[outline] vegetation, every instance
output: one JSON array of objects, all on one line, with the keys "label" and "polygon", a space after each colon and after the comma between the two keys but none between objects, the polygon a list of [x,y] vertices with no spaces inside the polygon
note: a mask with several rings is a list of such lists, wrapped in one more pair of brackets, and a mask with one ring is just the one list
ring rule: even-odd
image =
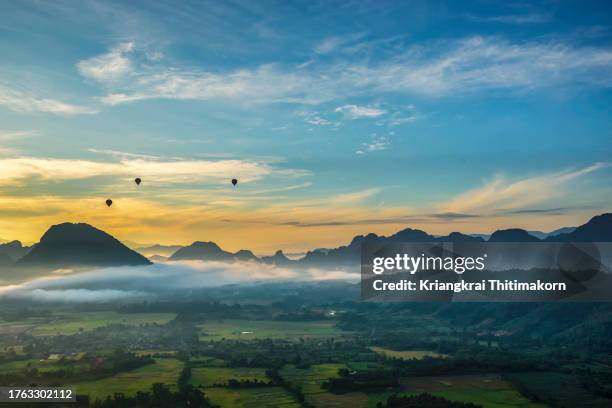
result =
[{"label": "vegetation", "polygon": [[480,406],[470,403],[456,402],[450,401],[444,398],[433,396],[429,394],[422,394],[414,396],[390,396],[386,404],[378,404],[377,407],[382,408],[461,408],[480,408]]},{"label": "vegetation", "polygon": [[[88,399],[96,407],[182,406],[257,407],[409,407],[413,406],[509,408],[580,407],[595,408],[612,406],[612,348],[599,334],[605,333],[612,309],[605,305],[572,305],[571,311],[564,305],[373,304],[336,300],[349,297],[337,288],[317,291],[304,285],[295,287],[290,298],[285,296],[286,291],[257,287],[230,293],[221,289],[206,294],[212,301],[171,301],[122,305],[90,305],[78,310],[68,307],[7,304],[0,312],[0,382],[7,385],[57,385],[73,387],[81,400]],[[599,336],[585,335],[591,327]]]},{"label": "vegetation", "polygon": [[375,352],[383,355],[387,357],[403,359],[404,360],[416,359],[418,360],[422,359],[426,357],[437,358],[446,357],[446,355],[436,352],[424,350],[410,350],[400,351],[387,349],[380,347],[374,346],[369,349]]},{"label": "vegetation", "polygon": [[48,318],[48,322],[35,326],[32,330],[32,334],[36,336],[61,335],[70,335],[85,331],[90,331],[97,328],[113,324],[118,324],[135,326],[151,324],[165,324],[174,319],[176,314],[168,313],[153,313],[131,314],[119,313],[112,311],[105,311],[103,312],[81,312],[61,313],[52,315]]},{"label": "vegetation", "polygon": [[154,363],[143,367],[132,370],[126,370],[114,375],[105,377],[94,381],[72,382],[66,384],[73,387],[78,394],[87,395],[93,400],[98,399],[102,399],[115,393],[129,396],[134,395],[139,391],[146,391],[154,384],[159,383],[163,384],[171,390],[176,390],[179,377],[184,363],[176,359],[157,359]]},{"label": "vegetation", "polygon": [[187,406],[191,408],[205,408],[214,407],[205,397],[203,393],[192,387],[188,386],[184,387],[177,391],[171,391],[169,387],[163,385],[158,383],[153,385],[150,392],[139,391],[134,396],[126,396],[120,393],[117,393],[102,400],[95,401],[92,405],[92,408],[137,408],[172,407]]}]

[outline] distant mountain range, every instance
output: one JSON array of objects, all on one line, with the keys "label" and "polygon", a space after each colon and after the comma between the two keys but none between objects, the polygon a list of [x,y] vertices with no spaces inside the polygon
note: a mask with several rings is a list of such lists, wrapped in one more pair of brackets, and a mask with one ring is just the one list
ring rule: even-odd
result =
[{"label": "distant mountain range", "polygon": [[197,241],[190,245],[182,248],[181,248],[172,255],[169,259],[170,261],[187,260],[198,260],[221,261],[241,260],[243,261],[254,260],[258,259],[250,250],[241,250],[235,253],[228,252],[221,249],[218,245],[213,242],[205,242]]},{"label": "distant mountain range", "polygon": [[11,261],[16,261],[21,258],[25,255],[30,251],[31,247],[23,246],[20,241],[15,240],[4,244],[0,244],[0,263],[2,258],[7,259]]},{"label": "distant mountain range", "polygon": [[161,245],[157,244],[153,245],[144,247],[139,247],[135,248],[132,246],[137,252],[145,256],[150,258],[154,256],[161,256],[167,258],[174,254],[177,251],[184,247],[180,245]]},{"label": "distant mountain range", "polygon": [[[574,231],[577,227],[563,227],[549,232],[545,232],[537,230],[528,230],[529,235],[531,235],[541,240],[564,233],[569,233]],[[472,233],[468,234],[475,237],[479,237],[486,241],[490,238],[491,234],[480,234]]]},{"label": "distant mountain range", "polygon": [[529,234],[534,236],[539,239],[543,240],[547,238],[566,233],[570,233],[574,231],[577,227],[564,227],[548,232],[541,232],[543,231],[532,230],[528,231]]},{"label": "distant mountain range", "polygon": [[[20,267],[31,266],[50,268],[67,268],[77,266],[99,266],[146,265],[152,262],[139,253],[130,249],[108,234],[87,224],[65,223],[53,226],[44,234],[39,243],[31,247],[24,247],[17,240],[0,246],[0,266],[12,265]],[[304,267],[354,267],[359,264],[362,243],[439,242],[485,242],[482,237],[453,232],[445,236],[436,237],[421,230],[407,228],[389,236],[380,236],[373,233],[355,236],[348,245],[330,249],[319,249],[307,252],[302,258],[295,260],[289,259],[280,249],[272,256],[257,257],[249,250],[244,249],[234,253],[223,250],[216,243],[198,241],[188,246],[180,247],[170,256],[150,255],[156,261],[166,261],[195,260],[228,262],[237,261],[251,261],[281,266]],[[564,228],[557,230],[558,234],[549,233],[542,239],[523,229],[506,229],[496,231],[488,237],[488,242],[536,242],[540,241],[555,242],[575,241],[612,242],[612,213],[606,213],[592,218],[585,224],[575,228]],[[169,250],[171,246],[160,246],[156,249]],[[156,246],[147,248],[154,250]]]},{"label": "distant mountain range", "polygon": [[[330,249],[308,251],[305,256],[296,260],[292,260],[287,257],[279,250],[272,256],[256,257],[251,251],[243,250],[233,253],[225,251],[213,242],[196,242],[179,250],[169,258],[170,261],[183,260],[228,261],[248,260],[284,266],[307,267],[353,267],[359,263],[361,246],[364,242],[377,243],[424,242],[485,242],[482,237],[469,235],[458,232],[453,232],[445,236],[436,237],[418,229],[407,228],[389,236],[379,236],[373,233],[356,236],[348,245]],[[541,233],[544,238],[540,238],[523,229],[510,229],[498,230],[489,236],[487,242],[535,242],[544,241],[548,242],[581,241],[606,242],[612,241],[612,213],[607,213],[594,217],[581,227],[562,228],[549,233]]]}]

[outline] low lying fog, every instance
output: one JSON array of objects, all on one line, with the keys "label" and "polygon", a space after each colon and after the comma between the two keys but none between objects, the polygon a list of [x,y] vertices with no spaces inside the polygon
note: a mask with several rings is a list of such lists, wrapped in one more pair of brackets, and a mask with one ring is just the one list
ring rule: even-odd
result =
[{"label": "low lying fog", "polygon": [[333,271],[309,268],[297,270],[269,265],[244,262],[231,263],[192,261],[180,261],[133,267],[113,267],[73,273],[65,270],[58,270],[46,277],[38,278],[15,285],[0,286],[0,298],[26,299],[42,301],[86,302],[103,302],[107,301],[148,298],[164,292],[199,289],[238,283],[288,282],[332,280],[345,280],[357,282],[360,274],[340,271]]}]

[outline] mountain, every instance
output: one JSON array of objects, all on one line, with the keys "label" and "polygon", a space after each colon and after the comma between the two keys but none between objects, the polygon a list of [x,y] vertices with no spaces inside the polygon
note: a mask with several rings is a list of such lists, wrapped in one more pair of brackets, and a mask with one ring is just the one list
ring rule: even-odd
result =
[{"label": "mountain", "polygon": [[222,250],[215,242],[205,242],[197,241],[187,247],[182,247],[167,259],[171,261],[184,260],[224,261],[259,261],[260,259],[249,250],[242,249],[235,253]]},{"label": "mountain", "polygon": [[437,237],[436,241],[445,242],[484,242],[484,239],[482,237],[463,234],[458,232],[451,232],[450,235]]},{"label": "mountain", "polygon": [[[379,243],[383,244],[405,242],[482,242],[486,241],[491,242],[541,242],[539,238],[522,229],[508,229],[498,230],[489,236],[474,234],[469,235],[458,232],[453,232],[445,236],[436,237],[418,229],[406,228],[396,233],[388,236],[380,236],[374,233],[355,236],[349,244],[335,248],[317,249],[309,251],[301,258],[296,260],[289,259],[279,250],[272,256],[265,256],[258,259],[251,251],[243,250],[236,253],[227,252],[223,250],[213,242],[196,242],[189,246],[182,248],[173,255],[169,260],[192,259],[225,261],[244,260],[258,261],[281,266],[308,267],[348,267],[353,268],[359,264],[362,244],[367,243]],[[612,214],[604,214],[593,218],[587,223],[577,228],[566,227],[546,233],[546,241],[612,241]]]},{"label": "mountain", "polygon": [[250,250],[246,250],[242,249],[235,253],[234,256],[237,260],[245,261],[258,260],[259,260]]},{"label": "mountain", "polygon": [[436,237],[421,230],[415,229],[407,228],[387,237],[383,236],[379,236],[373,233],[355,236],[349,245],[323,251],[316,250],[307,252],[306,256],[296,262],[300,265],[307,266],[354,266],[359,264],[361,255],[361,245],[366,242],[373,243],[381,243],[420,242],[482,242],[483,238],[475,237],[457,232],[453,232],[446,236]]},{"label": "mountain", "polygon": [[507,229],[503,230],[498,230],[493,233],[489,238],[488,242],[539,242],[539,239],[531,235],[526,231],[522,229]]},{"label": "mountain", "polygon": [[30,252],[24,256],[16,264],[20,266],[29,266],[61,268],[67,268],[77,266],[101,266],[146,265],[152,263],[138,253],[128,248],[112,236],[88,224],[80,223],[64,223],[51,227],[41,238],[39,243],[33,246]]},{"label": "mountain", "polygon": [[562,242],[612,242],[612,213],[606,213],[592,218],[585,224],[578,227],[573,231],[568,233],[564,233],[547,238],[547,241]]},{"label": "mountain", "polygon": [[157,255],[165,257],[169,257],[177,251],[184,247],[179,245],[163,245],[157,244],[152,246],[140,247],[136,248],[136,251],[145,256],[149,258],[154,257],[152,256]]},{"label": "mountain", "polygon": [[471,233],[470,236],[483,239],[485,241],[486,241],[490,238],[491,234],[472,233]]},{"label": "mountain", "polygon": [[168,259],[169,258],[161,255],[153,255],[147,258],[154,263],[162,263],[167,261]]},{"label": "mountain", "polygon": [[196,241],[190,245],[179,249],[169,259],[170,261],[185,260],[194,260],[217,261],[231,261],[235,259],[235,254],[222,250],[215,242],[206,242]]},{"label": "mountain", "polygon": [[14,260],[8,255],[4,253],[0,253],[0,267],[5,266],[11,266],[14,264]]},{"label": "mountain", "polygon": [[541,240],[545,240],[547,238],[551,237],[565,233],[569,233],[573,232],[576,228],[577,227],[564,227],[548,232],[537,231],[531,230],[527,231],[529,234],[538,238]]},{"label": "mountain", "polygon": [[383,237],[380,237],[382,240],[390,242],[429,242],[436,241],[435,237],[421,230],[416,229],[406,228],[392,235],[387,238]]},{"label": "mountain", "polygon": [[[82,265],[107,266],[114,265],[142,265],[151,263],[146,258],[128,248],[110,235],[87,224],[76,224],[66,223],[51,227],[31,250],[17,241],[0,245],[0,255],[7,254],[0,262],[5,265],[9,259],[18,259],[22,253],[29,252],[18,261],[16,265],[47,265],[55,267]],[[349,244],[335,248],[317,249],[307,252],[302,258],[295,260],[290,259],[280,250],[273,255],[259,258],[249,250],[243,249],[235,253],[223,250],[216,243],[197,241],[187,247],[156,245],[144,248],[153,252],[169,251],[179,248],[167,259],[171,261],[184,260],[229,261],[249,261],[260,262],[282,266],[309,267],[355,267],[359,264],[362,243],[436,242],[484,242],[483,236],[468,235],[458,232],[453,232],[445,236],[436,237],[418,229],[407,228],[388,236],[380,236],[373,233],[355,236]],[[606,213],[592,218],[585,224],[576,228],[567,227],[547,233],[546,241],[575,241],[612,242],[612,213]],[[522,229],[505,229],[496,231],[489,237],[488,242],[541,242],[539,238]],[[149,256],[157,262],[166,260],[165,256],[156,253]]]},{"label": "mountain", "polygon": [[280,266],[285,266],[291,264],[293,261],[286,257],[283,252],[282,250],[278,250],[273,256],[262,256],[261,261],[265,263],[272,264]]},{"label": "mountain", "polygon": [[14,261],[16,261],[21,258],[29,252],[31,248],[23,246],[20,241],[15,240],[7,243],[0,244],[0,254],[4,254]]}]

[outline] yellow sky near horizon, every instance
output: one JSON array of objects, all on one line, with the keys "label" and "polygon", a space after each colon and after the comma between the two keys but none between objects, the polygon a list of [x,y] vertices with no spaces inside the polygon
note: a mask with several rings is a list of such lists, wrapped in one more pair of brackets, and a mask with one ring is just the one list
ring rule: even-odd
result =
[{"label": "yellow sky near horizon", "polygon": [[[580,168],[572,168],[509,179],[498,175],[480,185],[456,193],[419,201],[390,200],[390,194],[395,192],[390,187],[376,186],[358,190],[340,189],[329,195],[329,190],[313,191],[307,172],[276,168],[268,164],[248,161],[223,160],[173,161],[123,155],[118,161],[64,160],[24,158],[18,159],[0,159],[0,238],[34,244],[51,225],[66,222],[86,222],[133,246],[156,244],[189,244],[195,241],[214,241],[226,250],[250,249],[259,254],[269,254],[279,249],[289,252],[301,252],[320,247],[335,247],[346,244],[356,235],[371,233],[388,235],[408,227],[421,229],[431,234],[441,235],[456,231],[467,233],[490,233],[498,229],[509,228],[548,231],[562,227],[579,225],[610,209],[593,203],[605,203],[609,189],[593,189],[588,195],[579,193],[579,186],[593,174],[609,169],[610,163],[597,163]],[[142,168],[148,169],[141,185],[137,187],[129,175]],[[230,184],[226,174],[236,174],[240,181],[236,188]],[[110,209],[104,203],[109,196],[115,202]]]},{"label": "yellow sky near horizon", "polygon": [[174,244],[185,245],[197,241],[214,241],[226,250],[250,249],[259,254],[269,254],[279,249],[289,252],[301,252],[320,247],[335,247],[347,244],[356,235],[373,232],[378,234],[388,235],[408,227],[421,229],[431,234],[441,235],[456,231],[467,233],[489,233],[497,229],[510,228],[550,231],[560,227],[581,225],[600,212],[592,210],[568,213],[495,215],[453,218],[450,213],[446,216],[422,215],[403,208],[371,208],[354,201],[346,204],[309,205],[291,208],[284,203],[248,210],[239,208],[209,208],[190,205],[178,206],[131,198],[118,199],[110,209],[99,198],[71,199],[40,197],[35,199],[0,198],[0,204],[5,211],[14,211],[13,217],[0,219],[0,238],[7,240],[18,239],[26,243],[35,243],[51,225],[66,222],[85,222],[105,231],[131,246],[155,244]]}]

